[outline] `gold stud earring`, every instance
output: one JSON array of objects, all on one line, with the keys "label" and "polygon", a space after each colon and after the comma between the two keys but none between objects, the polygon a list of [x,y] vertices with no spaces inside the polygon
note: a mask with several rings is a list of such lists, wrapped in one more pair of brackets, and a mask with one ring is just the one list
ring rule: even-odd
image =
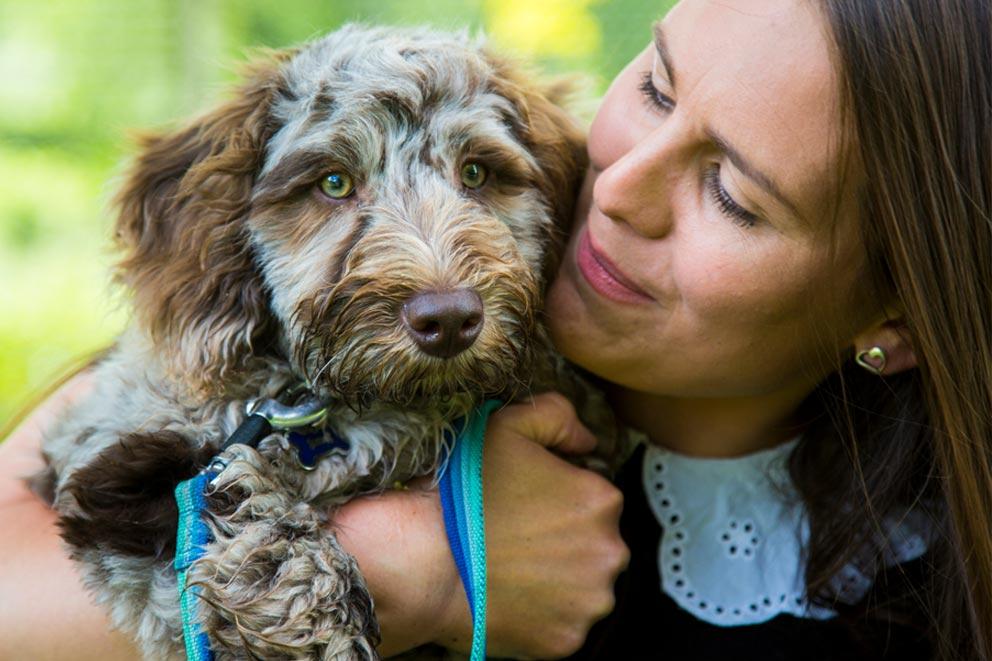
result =
[{"label": "gold stud earring", "polygon": [[863,350],[857,353],[855,360],[858,365],[875,375],[881,376],[886,366],[887,357],[884,351],[881,347],[875,346],[868,349]]}]

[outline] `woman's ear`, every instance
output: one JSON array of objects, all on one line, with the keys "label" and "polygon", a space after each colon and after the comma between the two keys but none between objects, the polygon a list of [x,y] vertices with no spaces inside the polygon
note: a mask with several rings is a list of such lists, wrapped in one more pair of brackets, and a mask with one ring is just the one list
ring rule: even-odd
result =
[{"label": "woman's ear", "polygon": [[[907,326],[902,318],[884,320],[873,325],[854,339],[853,347],[854,355],[869,366],[879,369],[882,376],[895,374],[917,367],[916,357]],[[881,350],[881,354],[872,350],[877,348]]]},{"label": "woman's ear", "polygon": [[119,212],[114,235],[124,255],[116,269],[116,279],[132,291],[136,322],[151,338],[175,375],[200,392],[222,391],[221,382],[272,334],[273,324],[262,279],[253,261],[245,220],[249,210],[253,181],[263,162],[265,145],[274,130],[270,109],[281,83],[281,63],[291,55],[285,51],[250,69],[235,98],[176,132],[141,138],[140,151],[116,200]]}]

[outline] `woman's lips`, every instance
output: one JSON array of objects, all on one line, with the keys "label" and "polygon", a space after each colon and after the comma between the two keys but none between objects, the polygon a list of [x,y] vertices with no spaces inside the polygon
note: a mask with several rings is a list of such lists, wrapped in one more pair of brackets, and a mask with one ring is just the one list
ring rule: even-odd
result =
[{"label": "woman's lips", "polygon": [[597,251],[590,238],[588,228],[584,228],[580,236],[577,248],[576,259],[578,269],[593,289],[603,296],[615,301],[625,303],[639,303],[652,302],[653,298],[634,284],[614,265],[603,255]]}]

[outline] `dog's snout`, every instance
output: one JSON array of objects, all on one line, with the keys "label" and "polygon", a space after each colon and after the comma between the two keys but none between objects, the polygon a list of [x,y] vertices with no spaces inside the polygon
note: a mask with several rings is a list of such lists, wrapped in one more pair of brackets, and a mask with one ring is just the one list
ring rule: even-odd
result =
[{"label": "dog's snout", "polygon": [[405,302],[401,316],[408,333],[425,353],[440,358],[451,358],[468,349],[478,337],[484,324],[484,309],[479,295],[472,289],[462,288],[450,291],[425,291],[416,293]]}]

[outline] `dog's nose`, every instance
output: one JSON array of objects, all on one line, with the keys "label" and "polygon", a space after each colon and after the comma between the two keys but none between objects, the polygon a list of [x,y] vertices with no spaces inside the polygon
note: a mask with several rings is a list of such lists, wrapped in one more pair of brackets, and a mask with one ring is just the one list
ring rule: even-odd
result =
[{"label": "dog's nose", "polygon": [[425,353],[440,358],[452,358],[470,347],[478,337],[484,324],[484,312],[482,302],[478,294],[472,289],[463,288],[450,291],[427,291],[416,293],[404,303],[401,315],[407,331]]}]

